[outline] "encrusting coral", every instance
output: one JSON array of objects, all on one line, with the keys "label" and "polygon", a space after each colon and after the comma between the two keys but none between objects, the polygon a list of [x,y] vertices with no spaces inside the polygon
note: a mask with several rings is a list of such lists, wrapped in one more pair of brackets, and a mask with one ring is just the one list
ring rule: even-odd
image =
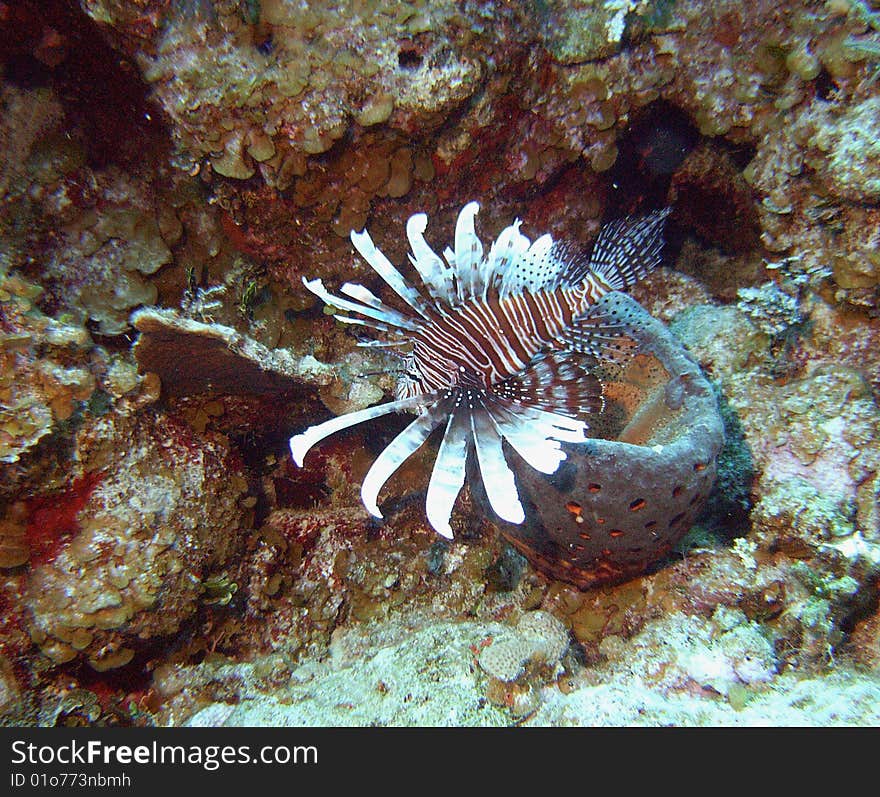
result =
[{"label": "encrusting coral", "polygon": [[[174,633],[196,610],[206,575],[222,567],[240,547],[239,525],[244,512],[238,504],[248,484],[223,442],[196,441],[183,425],[146,411],[134,419],[105,419],[92,423],[79,434],[76,453],[84,471],[63,496],[34,504],[29,523],[31,567],[22,593],[29,633],[45,655],[58,664],[83,655],[96,670],[122,667],[152,638]],[[128,452],[121,460],[116,459],[120,450]]]},{"label": "encrusting coral", "polygon": [[88,354],[93,342],[85,328],[76,324],[60,322],[39,312],[35,305],[42,292],[42,288],[15,275],[7,275],[0,264],[0,463],[13,463],[71,416],[81,404],[91,397],[97,386],[96,379],[89,369]]},{"label": "encrusting coral", "polygon": [[508,635],[501,637],[493,637],[490,643],[481,650],[478,659],[479,665],[491,677],[504,682],[512,682],[522,676],[528,663],[545,666],[552,671],[564,654],[569,644],[569,636],[565,625],[550,614],[541,610],[523,614],[514,629]]}]

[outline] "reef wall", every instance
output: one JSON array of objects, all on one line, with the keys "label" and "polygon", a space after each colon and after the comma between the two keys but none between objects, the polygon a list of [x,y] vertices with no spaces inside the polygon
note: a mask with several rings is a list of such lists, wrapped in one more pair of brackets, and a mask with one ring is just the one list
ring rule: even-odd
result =
[{"label": "reef wall", "polygon": [[[208,702],[277,689],[303,660],[352,660],[360,649],[392,644],[433,624],[466,620],[491,627],[460,666],[505,721],[535,715],[551,683],[561,693],[648,668],[659,691],[745,703],[780,676],[821,674],[843,662],[874,674],[880,666],[877,578],[880,559],[880,11],[863,1],[549,0],[542,2],[286,2],[282,0],[25,0],[0,6],[0,703],[4,723],[180,724]],[[324,444],[300,471],[290,461],[286,438],[311,423],[388,398],[395,386],[389,361],[356,341],[301,285],[302,276],[377,285],[347,239],[365,225],[394,263],[406,263],[405,219],[417,211],[429,214],[429,239],[445,245],[462,204],[478,199],[485,241],[519,216],[530,236],[548,232],[589,248],[603,220],[669,203],[668,263],[636,288],[634,296],[689,348],[712,384],[724,413],[727,439],[710,505],[680,549],[646,575],[617,586],[584,592],[533,570],[487,524],[471,523],[453,544],[437,538],[421,512],[426,466],[418,457],[389,484],[386,523],[377,525],[359,505],[359,479],[398,426],[359,430]],[[689,622],[724,667],[707,675],[695,656],[663,660],[664,628],[680,635]]]}]

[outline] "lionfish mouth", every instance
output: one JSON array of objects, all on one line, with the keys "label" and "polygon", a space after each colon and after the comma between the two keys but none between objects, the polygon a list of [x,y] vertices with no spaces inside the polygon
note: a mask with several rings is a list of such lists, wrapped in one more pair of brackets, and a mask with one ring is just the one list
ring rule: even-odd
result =
[{"label": "lionfish mouth", "polygon": [[427,298],[408,282],[374,244],[367,231],[351,233],[352,244],[406,305],[403,309],[392,308],[360,284],[345,283],[338,296],[327,292],[320,279],[302,279],[306,287],[330,306],[354,315],[336,314],[338,320],[380,332],[382,338],[357,345],[412,346],[412,374],[401,377],[397,400],[343,415],[311,427],[289,440],[293,459],[301,467],[309,450],[328,436],[355,425],[393,413],[414,412],[416,416],[379,455],[364,478],[360,495],[367,510],[379,519],[378,495],[388,480],[440,425],[444,431],[427,489],[426,514],[430,525],[444,537],[453,537],[450,522],[455,502],[465,482],[468,458],[474,457],[492,510],[503,520],[520,525],[526,517],[504,449],[505,442],[531,467],[545,474],[554,474],[566,455],[561,445],[588,441],[590,415],[603,412],[603,383],[589,370],[594,362],[625,357],[627,321],[600,299],[610,292],[628,288],[659,263],[662,225],[670,209],[608,223],[602,230],[588,259],[546,234],[532,242],[519,231],[519,219],[503,230],[486,255],[473,227],[479,204],[470,202],[460,211],[455,231],[454,251],[447,247],[441,259],[423,239],[428,217],[416,213],[405,226],[412,251],[410,258],[428,294]]}]

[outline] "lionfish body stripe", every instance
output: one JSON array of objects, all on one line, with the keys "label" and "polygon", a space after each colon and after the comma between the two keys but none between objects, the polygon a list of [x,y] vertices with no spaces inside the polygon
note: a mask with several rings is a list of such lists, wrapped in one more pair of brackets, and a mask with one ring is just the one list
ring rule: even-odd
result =
[{"label": "lionfish body stripe", "polygon": [[513,523],[522,523],[523,511],[502,444],[505,440],[533,469],[552,474],[565,457],[560,443],[585,442],[589,416],[604,409],[602,385],[585,364],[591,358],[614,358],[627,324],[596,304],[609,292],[628,288],[658,264],[662,244],[661,229],[669,208],[641,217],[616,220],[604,226],[587,261],[566,244],[555,243],[547,233],[533,242],[521,233],[519,219],[503,230],[486,255],[473,226],[479,206],[471,201],[460,211],[454,234],[455,249],[438,256],[423,238],[428,221],[424,213],[410,217],[405,228],[412,252],[409,258],[427,291],[428,299],[409,283],[374,244],[367,231],[351,233],[352,244],[407,307],[394,308],[362,286],[348,283],[339,289],[348,299],[328,292],[320,280],[302,280],[307,288],[339,311],[338,320],[382,332],[387,339],[361,345],[409,346],[392,402],[332,419],[290,438],[293,459],[301,466],[309,449],[335,431],[394,412],[418,412],[418,416],[381,453],[363,481],[362,498],[367,510],[379,518],[378,493],[404,460],[424,444],[436,427],[443,427],[443,437],[429,482],[426,499],[427,519],[438,532],[451,538],[450,514],[465,479],[467,457],[474,455],[490,504],[497,515]]},{"label": "lionfish body stripe", "polygon": [[[582,288],[560,288],[510,296],[471,299],[455,308],[454,312],[438,314],[418,326],[413,339],[416,366],[423,376],[422,387],[425,392],[446,388],[456,383],[461,368],[478,376],[487,388],[522,371],[538,352],[552,345],[572,322],[586,313],[610,288],[590,276]],[[447,367],[440,371],[431,364],[446,363]]]}]

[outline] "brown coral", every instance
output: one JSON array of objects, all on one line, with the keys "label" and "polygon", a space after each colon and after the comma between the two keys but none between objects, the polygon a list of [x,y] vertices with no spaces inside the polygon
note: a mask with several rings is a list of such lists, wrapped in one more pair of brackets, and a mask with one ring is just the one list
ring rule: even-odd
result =
[{"label": "brown coral", "polygon": [[237,502],[247,483],[222,443],[197,439],[185,426],[149,412],[132,419],[107,419],[93,423],[78,436],[79,457],[85,474],[81,483],[70,488],[80,493],[58,497],[31,512],[29,533],[41,547],[33,557],[23,598],[27,610],[31,636],[46,656],[58,664],[82,654],[96,670],[125,665],[146,640],[174,632],[197,608],[203,577],[227,561],[241,543],[238,528],[242,514]]}]

